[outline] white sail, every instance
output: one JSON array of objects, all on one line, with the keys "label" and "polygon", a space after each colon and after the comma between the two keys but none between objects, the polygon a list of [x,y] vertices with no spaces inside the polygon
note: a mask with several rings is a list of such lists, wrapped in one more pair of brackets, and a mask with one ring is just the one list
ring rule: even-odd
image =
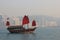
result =
[{"label": "white sail", "polygon": [[15,17],[13,19],[15,23],[15,25],[20,25],[20,21],[19,18]]}]

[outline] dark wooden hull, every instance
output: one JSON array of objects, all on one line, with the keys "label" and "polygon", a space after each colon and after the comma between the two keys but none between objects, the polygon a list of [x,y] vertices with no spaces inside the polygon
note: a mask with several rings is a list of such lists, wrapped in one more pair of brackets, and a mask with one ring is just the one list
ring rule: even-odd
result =
[{"label": "dark wooden hull", "polygon": [[23,26],[11,26],[6,29],[11,33],[22,33],[29,32],[33,32],[36,28],[37,27],[28,29],[23,28]]}]

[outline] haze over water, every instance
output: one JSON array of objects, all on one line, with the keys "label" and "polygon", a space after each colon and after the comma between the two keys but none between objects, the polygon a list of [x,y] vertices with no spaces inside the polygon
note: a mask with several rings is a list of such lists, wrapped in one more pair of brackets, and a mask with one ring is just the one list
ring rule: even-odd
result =
[{"label": "haze over water", "polygon": [[[38,27],[33,33],[17,33],[17,34],[15,33],[14,34],[9,33],[9,31],[6,28],[5,24],[4,24],[4,21],[0,20],[0,40],[60,40],[60,27],[57,26],[56,27],[53,27],[53,26],[50,27],[48,26],[47,27],[44,26],[44,27],[41,26],[41,23]],[[39,19],[36,20],[37,22],[41,22]],[[30,17],[31,18],[31,17]],[[31,20],[31,19],[30,20]],[[39,20],[39,21],[38,20]]]},{"label": "haze over water", "polygon": [[[57,26],[53,26],[53,24],[50,28],[50,26],[45,27],[47,26],[42,27],[40,23],[42,23],[40,19],[36,19],[36,21],[39,22],[39,25],[37,29],[32,33],[19,33],[15,34],[17,33],[12,34],[8,32],[8,29],[7,31],[5,24],[3,23],[5,22],[1,20],[2,18],[0,20],[0,40],[60,40],[60,25],[59,28],[57,24]],[[30,20],[32,20],[32,17],[30,17]],[[40,21],[38,21],[38,20],[39,20]],[[43,21],[43,23],[44,23],[44,22]]]},{"label": "haze over water", "polygon": [[[60,40],[60,0],[0,0],[0,14],[2,14],[5,15],[5,18],[7,16],[11,17],[11,16],[22,16],[25,15],[25,14],[31,16],[32,15],[33,16],[33,15],[46,15],[46,16],[53,16],[50,18],[49,17],[46,17],[46,19],[48,19],[48,20],[45,20],[45,17],[43,21],[42,20],[40,20],[40,18],[37,18],[36,20],[39,20],[38,22],[41,22],[39,23],[39,27],[34,31],[34,33],[28,33],[28,34],[24,34],[24,33],[23,34],[20,34],[20,33],[19,34],[12,34],[8,32],[8,30],[6,29],[6,27],[3,21],[3,23],[1,23],[2,21],[0,20],[0,40]],[[47,23],[48,25],[47,27],[41,27],[42,22],[44,21],[44,23]],[[53,25],[51,23],[53,23],[54,25],[53,26],[49,27],[49,24]],[[58,17],[59,18],[53,19],[52,17]],[[55,27],[55,24],[57,24],[57,26]],[[41,17],[41,16],[40,16]],[[52,20],[51,20],[52,19]],[[40,24],[41,23],[41,24]],[[3,25],[2,25],[3,24]],[[44,24],[45,25],[45,24]],[[4,26],[3,26],[4,25]],[[54,27],[53,27],[54,26]]]}]

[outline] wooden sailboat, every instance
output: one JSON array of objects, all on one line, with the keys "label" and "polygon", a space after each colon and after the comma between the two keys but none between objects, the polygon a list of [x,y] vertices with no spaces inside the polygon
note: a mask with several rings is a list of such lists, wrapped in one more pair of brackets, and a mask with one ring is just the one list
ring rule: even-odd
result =
[{"label": "wooden sailboat", "polygon": [[[37,28],[35,27],[33,26],[37,26],[36,25],[36,23],[34,19],[32,22],[32,27],[33,27],[34,27],[34,28],[30,28],[29,29],[29,25],[27,24],[29,24],[29,20],[28,16],[25,15],[23,18],[22,23],[22,25],[20,25],[10,26],[10,22],[8,21],[6,22],[6,26],[8,26],[7,29],[10,33],[16,33],[27,32],[32,32]],[[24,25],[27,25],[28,28],[26,29],[25,29]],[[8,20],[9,20],[9,19],[8,18]]]}]

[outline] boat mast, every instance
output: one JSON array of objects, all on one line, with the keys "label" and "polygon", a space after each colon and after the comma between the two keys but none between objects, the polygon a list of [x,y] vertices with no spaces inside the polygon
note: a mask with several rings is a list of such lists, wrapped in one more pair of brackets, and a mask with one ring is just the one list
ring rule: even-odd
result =
[{"label": "boat mast", "polygon": [[[27,26],[29,30],[29,23],[27,24]],[[28,9],[29,10],[29,14],[30,14],[30,10]],[[27,15],[27,16],[29,16]],[[29,17],[28,17],[29,18]],[[30,30],[29,31],[30,31]]]}]

